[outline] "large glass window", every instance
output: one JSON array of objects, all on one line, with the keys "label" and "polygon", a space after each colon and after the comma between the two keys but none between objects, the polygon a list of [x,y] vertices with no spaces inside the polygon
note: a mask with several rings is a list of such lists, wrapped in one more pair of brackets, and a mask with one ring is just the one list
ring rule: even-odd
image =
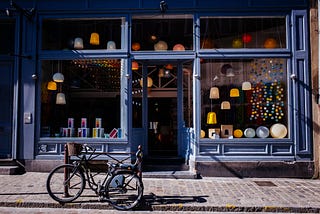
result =
[{"label": "large glass window", "polygon": [[43,21],[42,46],[43,50],[70,50],[77,49],[75,50],[88,49],[109,49],[107,50],[121,49],[121,29],[124,19],[117,18],[117,19],[58,19],[46,19]]},{"label": "large glass window", "polygon": [[52,61],[42,61],[42,78],[41,101],[41,137],[82,137],[105,138],[119,138],[123,137],[121,130],[120,83],[120,73],[122,60],[118,59],[82,59],[80,60]]},{"label": "large glass window", "polygon": [[6,55],[10,54],[14,54],[15,38],[15,24],[14,20],[0,20],[0,28],[1,30],[0,35],[0,39],[1,43],[0,46],[1,46],[0,50],[0,54],[4,54]]},{"label": "large glass window", "polygon": [[205,49],[230,48],[262,48],[267,49],[282,48],[286,48],[286,21],[285,17],[211,17],[200,17],[200,23],[201,35],[200,48]]},{"label": "large glass window", "polygon": [[160,15],[158,16],[154,15],[152,16],[134,16],[132,22],[132,50],[135,51],[151,50],[154,51],[163,51],[172,50],[176,51],[193,50],[193,17],[190,15]]},{"label": "large glass window", "polygon": [[253,58],[249,59],[241,59],[223,60],[203,59],[201,66],[201,98],[202,102],[201,121],[202,137],[215,139],[222,138],[287,138],[289,135],[288,130],[288,113],[287,90],[287,60],[282,58]]}]

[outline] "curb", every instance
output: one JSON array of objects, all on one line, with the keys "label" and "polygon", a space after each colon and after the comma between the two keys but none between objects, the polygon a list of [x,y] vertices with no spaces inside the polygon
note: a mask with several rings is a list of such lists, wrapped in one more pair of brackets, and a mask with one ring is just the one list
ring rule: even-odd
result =
[{"label": "curb", "polygon": [[[228,204],[225,206],[196,206],[179,204],[173,205],[148,205],[148,203],[145,203],[134,209],[134,211],[179,211],[210,212],[259,212],[294,213],[320,213],[320,208],[306,207],[274,207],[270,206],[260,207],[250,207],[236,206]],[[75,209],[96,209],[115,210],[112,206],[107,203],[76,203],[76,202],[63,205],[56,203],[50,203],[28,202],[0,202],[0,207],[6,207],[29,208],[52,208]]]}]

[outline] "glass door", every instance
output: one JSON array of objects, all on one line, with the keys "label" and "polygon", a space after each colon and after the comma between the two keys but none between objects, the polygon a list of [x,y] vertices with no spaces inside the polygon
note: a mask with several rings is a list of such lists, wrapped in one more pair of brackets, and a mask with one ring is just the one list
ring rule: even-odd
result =
[{"label": "glass door", "polygon": [[12,159],[12,122],[13,100],[13,80],[12,63],[0,63],[0,76],[1,74],[0,83],[0,96],[2,97],[2,101],[0,107],[0,113],[1,111],[0,118],[0,159]]}]

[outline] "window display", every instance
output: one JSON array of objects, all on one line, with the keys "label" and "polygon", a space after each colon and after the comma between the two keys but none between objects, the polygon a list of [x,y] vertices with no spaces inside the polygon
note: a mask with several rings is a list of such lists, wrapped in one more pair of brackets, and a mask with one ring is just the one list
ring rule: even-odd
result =
[{"label": "window display", "polygon": [[259,58],[255,59],[219,60],[210,60],[206,59],[201,65],[201,69],[202,117],[202,129],[205,133],[205,137],[214,139],[223,138],[283,138],[288,137],[287,86],[287,63],[286,59],[278,58]]},{"label": "window display", "polygon": [[6,55],[10,54],[14,54],[14,47],[15,41],[14,43],[15,35],[15,21],[13,20],[0,20],[0,26],[1,30],[0,35],[1,46],[0,50],[0,54],[4,54]]},{"label": "window display", "polygon": [[[121,131],[120,123],[121,119],[120,96],[120,72],[122,60],[117,59],[83,59],[79,60],[57,61],[42,61],[42,79],[41,102],[41,137],[66,137],[119,138],[123,137]],[[51,86],[55,83],[55,87]]]},{"label": "window display", "polygon": [[163,15],[141,16],[134,16],[132,22],[132,43],[131,47],[133,51],[178,51],[193,50],[193,16],[189,15]]},{"label": "window display", "polygon": [[71,50],[94,49],[106,49],[108,50],[121,49],[121,28],[123,19],[119,18],[113,19],[46,19],[43,21],[42,46],[42,50]]},{"label": "window display", "polygon": [[232,48],[263,48],[267,49],[282,48],[286,48],[286,21],[285,17],[232,17],[201,17],[200,20],[201,29],[200,48],[203,49]]}]

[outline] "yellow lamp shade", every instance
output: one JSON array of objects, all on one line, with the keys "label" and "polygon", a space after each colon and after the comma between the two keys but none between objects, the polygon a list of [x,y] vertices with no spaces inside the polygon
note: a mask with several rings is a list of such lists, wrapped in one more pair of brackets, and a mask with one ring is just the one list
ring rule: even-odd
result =
[{"label": "yellow lamp shade", "polygon": [[217,124],[217,122],[216,113],[214,112],[209,112],[207,115],[207,124]]},{"label": "yellow lamp shade", "polygon": [[252,86],[250,82],[243,82],[242,85],[242,90],[251,90],[252,88]]},{"label": "yellow lamp shade", "polygon": [[209,98],[212,99],[219,99],[220,95],[219,97],[219,88],[217,87],[211,87],[210,89],[210,93]]},{"label": "yellow lamp shade", "polygon": [[50,81],[49,83],[48,81],[47,89],[50,90],[54,90],[52,91],[57,90],[57,86],[56,82],[52,81]]},{"label": "yellow lamp shade", "polygon": [[243,43],[242,39],[238,38],[237,38],[233,40],[232,43],[232,47],[235,48],[243,48]]},{"label": "yellow lamp shade", "polygon": [[240,96],[239,89],[237,88],[232,88],[230,91],[230,97],[239,97]]},{"label": "yellow lamp shade", "polygon": [[271,48],[276,48],[278,46],[277,41],[276,39],[272,38],[267,38],[264,43],[264,48],[273,49]]},{"label": "yellow lamp shade", "polygon": [[231,105],[229,101],[223,101],[221,104],[221,108],[222,110],[226,110],[231,109]]},{"label": "yellow lamp shade", "polygon": [[203,130],[201,130],[200,137],[203,138],[205,137],[205,131]]},{"label": "yellow lamp shade", "polygon": [[100,44],[99,35],[100,34],[93,32],[95,33],[91,33],[90,42],[91,45],[99,45]]},{"label": "yellow lamp shade", "polygon": [[234,130],[234,134],[233,132],[234,137],[239,138],[240,138],[244,135],[243,134],[242,130],[238,129]]},{"label": "yellow lamp shade", "polygon": [[[148,88],[152,87],[153,83],[153,82],[152,78],[148,77],[147,78],[147,86]],[[143,87],[143,78],[141,78],[140,82],[140,86]]]},{"label": "yellow lamp shade", "polygon": [[133,61],[132,64],[132,70],[138,70],[139,68],[139,64],[135,61]]},{"label": "yellow lamp shade", "polygon": [[64,93],[57,93],[56,98],[56,104],[62,105],[66,104],[66,100],[65,95]]}]

